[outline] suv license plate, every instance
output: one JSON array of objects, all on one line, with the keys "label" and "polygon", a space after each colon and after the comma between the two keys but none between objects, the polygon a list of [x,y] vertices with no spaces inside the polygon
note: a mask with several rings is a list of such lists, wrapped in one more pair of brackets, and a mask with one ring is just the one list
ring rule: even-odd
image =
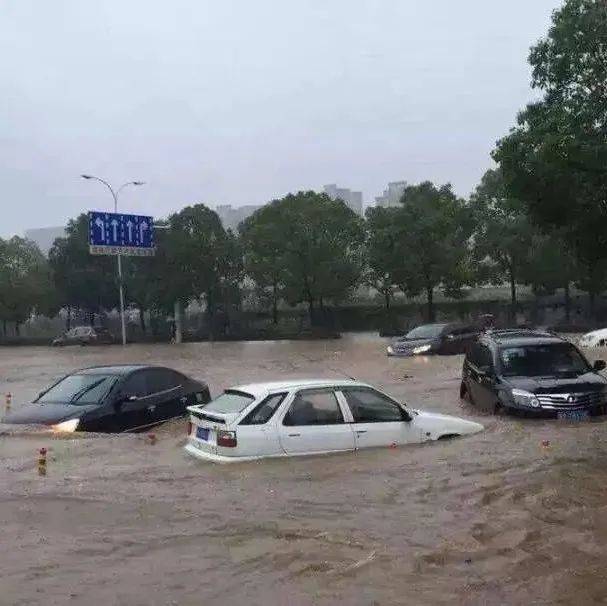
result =
[{"label": "suv license plate", "polygon": [[558,411],[558,419],[565,420],[581,421],[589,419],[589,412],[586,410],[575,410],[571,411]]}]

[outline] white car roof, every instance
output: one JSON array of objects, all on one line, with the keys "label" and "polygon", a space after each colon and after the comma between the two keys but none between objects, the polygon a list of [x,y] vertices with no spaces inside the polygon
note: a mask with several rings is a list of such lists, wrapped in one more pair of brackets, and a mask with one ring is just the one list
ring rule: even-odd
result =
[{"label": "white car roof", "polygon": [[599,329],[585,334],[582,338],[593,337],[607,337],[607,328],[602,328],[604,329]]},{"label": "white car roof", "polygon": [[232,387],[228,389],[244,392],[253,395],[257,399],[266,394],[281,391],[316,387],[320,388],[327,387],[334,387],[359,386],[370,387],[366,383],[353,380],[317,379],[293,379],[293,380],[247,384]]}]

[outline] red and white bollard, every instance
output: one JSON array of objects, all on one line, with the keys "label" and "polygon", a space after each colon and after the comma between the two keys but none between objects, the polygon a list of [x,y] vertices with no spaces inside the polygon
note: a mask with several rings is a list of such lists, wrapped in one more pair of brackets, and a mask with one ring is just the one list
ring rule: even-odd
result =
[{"label": "red and white bollard", "polygon": [[39,449],[38,464],[38,475],[42,476],[46,476],[47,472],[47,449],[43,447]]},{"label": "red and white bollard", "polygon": [[149,435],[148,433],[148,443],[151,445],[155,445],[156,443],[156,436],[154,433],[150,433]]}]

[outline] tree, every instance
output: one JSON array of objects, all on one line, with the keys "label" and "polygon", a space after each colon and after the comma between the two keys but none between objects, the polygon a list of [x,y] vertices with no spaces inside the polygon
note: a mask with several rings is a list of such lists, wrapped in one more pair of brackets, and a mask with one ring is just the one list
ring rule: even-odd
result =
[{"label": "tree", "polygon": [[475,217],[474,256],[481,267],[486,269],[485,277],[497,285],[506,281],[510,284],[511,298],[511,320],[515,317],[517,302],[517,283],[521,282],[530,261],[530,252],[535,231],[526,212],[525,205],[520,201],[509,196],[500,169],[486,172],[471,199],[471,207]]},{"label": "tree", "polygon": [[278,305],[283,296],[285,284],[287,279],[284,255],[284,235],[281,222],[281,207],[277,205],[271,205],[262,212],[258,211],[246,219],[239,227],[240,234],[243,250],[245,272],[255,283],[261,300],[269,299],[272,311],[273,323],[278,324]]},{"label": "tree", "polygon": [[403,260],[399,250],[399,209],[395,208],[372,207],[367,210],[366,216],[367,238],[366,242],[367,270],[365,274],[366,282],[383,296],[386,310],[389,311],[395,288],[397,270]]},{"label": "tree", "polygon": [[6,336],[6,322],[14,322],[17,334],[20,326],[33,312],[48,313],[55,311],[54,304],[55,298],[51,285],[49,268],[43,255],[35,243],[15,236],[9,240],[0,240],[0,318],[3,323],[3,331]]},{"label": "tree", "polygon": [[428,322],[435,319],[434,303],[434,291],[440,286],[447,295],[457,297],[462,296],[461,287],[471,280],[469,260],[469,242],[472,224],[469,210],[463,201],[455,196],[450,185],[436,186],[428,181],[418,185],[406,187],[401,200],[401,208],[398,213],[398,248],[400,256],[400,265],[394,272],[396,282],[407,296],[416,296],[422,292],[426,294]]},{"label": "tree", "polygon": [[[340,200],[333,200],[326,195],[309,191],[290,194],[283,198],[272,202],[256,212],[249,223],[244,225],[245,260],[253,261],[272,280],[272,275],[280,280],[280,290],[290,304],[307,303],[311,322],[315,323],[315,312],[317,308],[323,309],[327,301],[338,301],[346,297],[357,284],[362,270],[364,233],[363,221]],[[269,247],[262,243],[265,233],[271,241]],[[262,283],[268,284],[268,277],[262,277]],[[263,260],[263,265],[257,263],[257,259]]]},{"label": "tree", "polygon": [[529,105],[519,115],[516,127],[498,143],[493,156],[500,164],[510,195],[524,201],[530,214],[543,226],[548,226],[561,230],[585,275],[592,309],[596,295],[607,285],[607,265],[604,260],[604,251],[607,244],[607,89],[607,65],[605,46],[607,35],[607,3],[596,0],[566,0],[563,7],[553,14],[552,25],[547,36],[531,50],[529,60],[533,69],[532,85],[543,92],[543,99]]},{"label": "tree", "polygon": [[116,308],[118,300],[118,288],[116,276],[115,258],[106,256],[92,256],[89,251],[89,234],[88,215],[83,214],[67,223],[66,238],[58,238],[49,252],[49,260],[55,286],[59,294],[60,303],[71,308],[86,310],[89,314],[91,325],[94,321],[94,315],[104,310]]},{"label": "tree", "polygon": [[170,228],[167,233],[163,275],[172,274],[170,279],[172,292],[176,297],[185,302],[193,298],[202,299],[206,306],[210,337],[214,336],[217,310],[227,315],[227,307],[238,303],[239,293],[239,283],[242,277],[242,257],[237,239],[231,232],[224,230],[218,215],[203,204],[197,204],[183,209],[169,218]]}]

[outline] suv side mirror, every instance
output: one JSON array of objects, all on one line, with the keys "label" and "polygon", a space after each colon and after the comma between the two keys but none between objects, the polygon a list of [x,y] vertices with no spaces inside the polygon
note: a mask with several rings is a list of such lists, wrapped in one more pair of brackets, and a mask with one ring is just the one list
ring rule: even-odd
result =
[{"label": "suv side mirror", "polygon": [[594,362],[593,369],[596,371],[601,371],[607,368],[607,363],[603,360],[597,360]]},{"label": "suv side mirror", "polygon": [[479,374],[480,376],[485,377],[493,377],[494,375],[494,371],[492,366],[486,365],[478,368]]}]

